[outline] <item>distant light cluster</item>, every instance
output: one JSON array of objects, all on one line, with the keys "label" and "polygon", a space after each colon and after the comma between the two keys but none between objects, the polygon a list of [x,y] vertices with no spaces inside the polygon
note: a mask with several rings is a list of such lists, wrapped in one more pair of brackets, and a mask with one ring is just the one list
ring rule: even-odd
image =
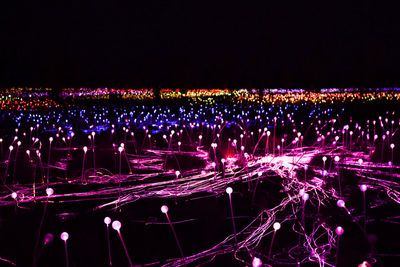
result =
[{"label": "distant light cluster", "polygon": [[[324,104],[347,103],[365,103],[373,101],[400,101],[400,93],[399,88],[379,88],[375,89],[341,88],[335,88],[315,90],[308,91],[304,89],[265,89],[261,90],[255,89],[189,89],[185,90],[181,89],[160,89],[159,93],[152,89],[130,89],[98,88],[94,89],[88,88],[65,88],[58,92],[53,91],[51,88],[12,88],[4,89],[0,94],[0,110],[21,111],[45,109],[50,109],[56,107],[70,108],[75,104],[74,100],[108,100],[112,99],[119,100],[130,100],[139,101],[152,100],[156,99],[158,93],[161,100],[183,99],[195,103],[214,104],[220,101],[230,102],[234,104],[241,103],[249,103],[279,105],[292,104]],[[72,101],[62,102],[55,98],[53,93],[58,94],[61,99]],[[53,94],[49,95],[51,91]]]}]

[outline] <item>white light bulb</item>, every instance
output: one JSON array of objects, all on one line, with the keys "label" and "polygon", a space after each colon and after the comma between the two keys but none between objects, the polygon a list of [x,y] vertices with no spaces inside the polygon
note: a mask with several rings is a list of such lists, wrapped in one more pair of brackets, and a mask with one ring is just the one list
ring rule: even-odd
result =
[{"label": "white light bulb", "polygon": [[233,189],[231,187],[227,187],[229,188],[226,188],[226,192],[229,196],[233,191]]}]

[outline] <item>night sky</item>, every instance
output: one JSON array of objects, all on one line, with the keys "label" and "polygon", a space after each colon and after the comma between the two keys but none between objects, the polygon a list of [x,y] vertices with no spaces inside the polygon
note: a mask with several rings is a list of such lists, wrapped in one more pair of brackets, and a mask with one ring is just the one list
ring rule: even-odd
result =
[{"label": "night sky", "polygon": [[0,8],[0,86],[101,87],[177,87],[196,88],[281,87],[285,88],[306,87],[367,87],[400,86],[400,21],[397,8],[385,4],[380,1],[363,1],[357,4],[346,1],[295,1],[266,1],[262,4],[251,4],[246,1],[223,3],[196,1],[131,1],[128,5],[102,0],[94,1],[43,4],[15,1],[2,2]]}]

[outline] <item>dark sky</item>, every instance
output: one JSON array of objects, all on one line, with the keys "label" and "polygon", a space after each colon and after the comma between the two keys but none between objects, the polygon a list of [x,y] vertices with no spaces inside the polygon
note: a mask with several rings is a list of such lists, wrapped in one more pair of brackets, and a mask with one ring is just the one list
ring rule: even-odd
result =
[{"label": "dark sky", "polygon": [[0,86],[69,86],[148,87],[252,87],[361,87],[400,86],[400,21],[397,8],[378,1],[367,0],[356,3],[349,1],[265,1],[261,4],[252,4],[247,1],[232,1],[228,3],[207,3],[203,1],[131,1],[127,4],[99,0],[89,1],[43,4],[15,1],[0,4]]}]

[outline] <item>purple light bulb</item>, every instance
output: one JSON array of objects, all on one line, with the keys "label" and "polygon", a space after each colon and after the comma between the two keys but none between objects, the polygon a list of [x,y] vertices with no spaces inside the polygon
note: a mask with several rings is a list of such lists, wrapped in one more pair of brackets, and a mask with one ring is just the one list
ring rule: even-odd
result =
[{"label": "purple light bulb", "polygon": [[46,235],[45,233],[44,240],[44,244],[46,244],[51,243],[54,239],[54,238],[53,234],[49,233],[47,233]]}]

